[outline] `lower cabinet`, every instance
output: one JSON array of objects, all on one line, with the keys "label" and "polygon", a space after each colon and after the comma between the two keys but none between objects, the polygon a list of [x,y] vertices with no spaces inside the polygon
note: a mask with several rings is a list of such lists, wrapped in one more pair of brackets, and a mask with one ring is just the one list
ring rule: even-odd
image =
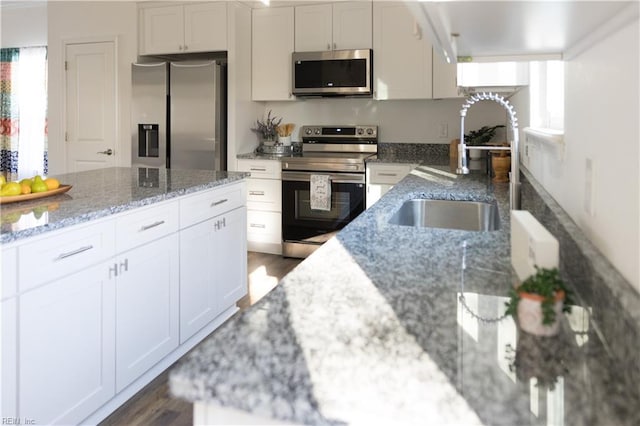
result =
[{"label": "lower cabinet", "polygon": [[[0,339],[0,417],[38,424],[76,424],[99,421],[116,408],[123,395],[130,395],[153,378],[149,371],[170,365],[197,343],[195,338],[183,345],[191,336],[208,327],[212,330],[234,312],[235,303],[246,294],[246,211],[245,182],[240,182],[121,214],[114,218],[59,231],[3,248],[2,278],[16,277],[12,284],[1,282]],[[48,263],[31,264],[16,261],[39,247],[40,259],[55,259]],[[178,225],[178,213],[181,208],[194,221]],[[191,208],[203,198],[208,209]],[[27,266],[36,271],[24,272]]]},{"label": "lower cabinet", "polygon": [[180,237],[181,256],[180,261],[180,339],[182,344],[246,294],[246,207],[241,207],[192,226],[182,231]]},{"label": "lower cabinet", "polygon": [[18,357],[18,413],[22,419],[32,419],[38,424],[77,424],[115,395],[115,308],[115,282],[109,279],[109,266],[105,263],[81,271],[24,294],[19,298]]},{"label": "lower cabinet", "polygon": [[396,184],[401,180],[415,168],[418,164],[400,163],[367,163],[366,170],[366,208],[368,209]]},{"label": "lower cabinet", "polygon": [[175,233],[119,255],[113,266],[117,269],[116,290],[116,392],[122,390],[177,347],[179,343],[179,236]]}]

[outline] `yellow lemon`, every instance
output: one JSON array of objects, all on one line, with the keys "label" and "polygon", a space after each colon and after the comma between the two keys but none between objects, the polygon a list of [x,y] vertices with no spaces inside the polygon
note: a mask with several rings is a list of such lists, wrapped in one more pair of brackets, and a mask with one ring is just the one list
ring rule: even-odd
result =
[{"label": "yellow lemon", "polygon": [[22,191],[21,185],[17,182],[11,182],[4,184],[0,193],[0,196],[11,196],[20,195]]},{"label": "yellow lemon", "polygon": [[60,183],[57,179],[53,178],[48,178],[44,180],[44,181],[48,189],[48,190],[52,190],[56,189],[60,187]]},{"label": "yellow lemon", "polygon": [[28,184],[21,184],[21,193],[24,194],[30,194],[31,192],[31,186]]},{"label": "yellow lemon", "polygon": [[2,187],[2,185],[6,184],[6,177],[4,175],[0,175],[0,187]]}]

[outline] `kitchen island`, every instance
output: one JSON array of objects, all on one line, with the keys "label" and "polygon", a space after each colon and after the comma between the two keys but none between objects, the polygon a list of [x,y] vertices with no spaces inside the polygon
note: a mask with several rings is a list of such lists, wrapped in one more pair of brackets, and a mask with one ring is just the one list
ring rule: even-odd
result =
[{"label": "kitchen island", "polygon": [[[637,358],[623,365],[614,360],[608,346],[601,342],[590,319],[590,310],[576,305],[571,316],[564,317],[560,334],[552,338],[534,338],[518,331],[512,318],[504,316],[504,302],[515,277],[510,266],[508,184],[491,184],[485,175],[456,176],[446,168],[420,166],[371,207],[285,277],[275,289],[253,307],[234,317],[188,355],[169,375],[172,394],[195,403],[195,422],[211,424],[240,420],[248,423],[341,424],[609,424],[639,424],[637,383],[629,382],[628,372],[637,368]],[[405,199],[422,198],[498,201],[501,229],[492,233],[409,227],[388,223]]]},{"label": "kitchen island", "polygon": [[43,424],[93,424],[99,422],[239,310],[235,303],[246,294],[246,173],[140,168],[109,168],[56,176],[62,184],[73,186],[67,193],[34,200],[2,205],[2,281],[0,296],[2,320],[0,371],[2,386],[0,409],[3,418]]}]

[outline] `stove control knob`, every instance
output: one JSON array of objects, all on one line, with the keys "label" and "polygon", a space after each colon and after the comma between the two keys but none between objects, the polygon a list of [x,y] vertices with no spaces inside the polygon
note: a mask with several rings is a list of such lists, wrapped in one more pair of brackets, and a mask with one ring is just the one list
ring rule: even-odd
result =
[{"label": "stove control knob", "polygon": [[318,128],[319,129],[315,129],[315,133],[316,135],[320,135],[321,133],[320,129]]},{"label": "stove control knob", "polygon": [[374,133],[372,128],[368,128],[367,131],[367,135],[371,136]]},{"label": "stove control knob", "polygon": [[357,134],[359,135],[363,135],[364,131],[362,128],[358,128],[357,130]]},{"label": "stove control knob", "polygon": [[312,129],[308,128],[305,130],[305,134],[307,135],[311,135],[312,133]]}]

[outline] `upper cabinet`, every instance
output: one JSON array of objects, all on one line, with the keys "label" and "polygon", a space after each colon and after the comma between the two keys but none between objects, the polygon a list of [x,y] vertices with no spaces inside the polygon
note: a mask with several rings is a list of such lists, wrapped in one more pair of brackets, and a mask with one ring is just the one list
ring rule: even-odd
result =
[{"label": "upper cabinet", "polygon": [[198,52],[227,50],[227,2],[213,2],[182,5],[141,7],[140,12],[139,53],[144,55]]},{"label": "upper cabinet", "polygon": [[295,50],[299,52],[306,51],[340,50],[347,49],[370,49],[372,45],[372,2],[357,1],[355,2],[344,2],[332,4],[306,5],[295,7]]},{"label": "upper cabinet", "polygon": [[381,100],[388,99],[425,99],[432,98],[432,46],[416,19],[403,2],[374,2],[373,9],[374,90],[374,97]]},{"label": "upper cabinet", "polygon": [[272,8],[252,9],[252,100],[257,101],[294,100],[291,89],[292,73],[291,55],[294,50],[294,7],[278,7]]}]

